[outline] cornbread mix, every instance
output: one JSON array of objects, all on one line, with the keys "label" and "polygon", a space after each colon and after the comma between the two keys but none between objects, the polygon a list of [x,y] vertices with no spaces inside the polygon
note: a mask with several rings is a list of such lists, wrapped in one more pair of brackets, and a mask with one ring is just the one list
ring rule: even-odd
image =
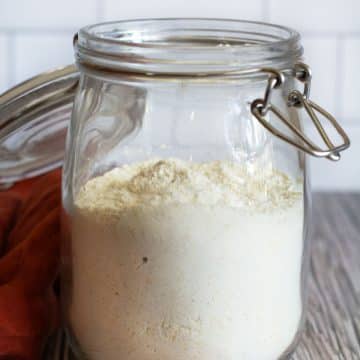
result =
[{"label": "cornbread mix", "polygon": [[[174,159],[164,160],[152,160],[116,168],[87,182],[80,191],[75,203],[76,208],[72,221],[73,293],[69,316],[73,332],[90,359],[115,360],[121,358],[132,360],[155,359],[208,359],[275,359],[295,335],[301,316],[301,266],[303,223],[302,187],[278,171],[272,171],[258,178],[249,176],[238,164],[226,162],[193,163]],[[264,198],[264,186],[268,196]]]}]

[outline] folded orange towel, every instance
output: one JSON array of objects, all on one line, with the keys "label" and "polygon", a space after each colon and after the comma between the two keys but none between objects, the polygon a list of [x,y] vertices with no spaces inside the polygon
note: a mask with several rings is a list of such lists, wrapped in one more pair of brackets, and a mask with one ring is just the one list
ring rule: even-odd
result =
[{"label": "folded orange towel", "polygon": [[59,323],[59,308],[53,285],[58,273],[60,245],[60,228],[59,223],[61,206],[60,193],[60,171],[57,170],[39,178],[19,184],[10,190],[0,194],[0,338],[0,359],[36,360],[40,359],[43,346],[49,334],[55,330]]}]

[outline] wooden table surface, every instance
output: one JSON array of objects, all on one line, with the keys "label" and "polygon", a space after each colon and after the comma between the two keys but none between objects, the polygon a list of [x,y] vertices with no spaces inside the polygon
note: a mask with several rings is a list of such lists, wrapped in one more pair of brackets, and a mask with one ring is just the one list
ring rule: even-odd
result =
[{"label": "wooden table surface", "polygon": [[[313,195],[311,273],[308,285],[309,286],[306,324],[299,345],[291,360],[360,360],[360,194],[344,193],[322,193]],[[65,342],[60,333],[48,347],[49,353],[46,359],[57,360],[70,359]]]},{"label": "wooden table surface", "polygon": [[309,293],[306,324],[302,339],[293,358],[295,360],[305,360],[360,359],[360,194],[345,193],[341,194],[322,193],[313,195],[313,213],[312,220],[313,224],[311,270],[311,275],[309,281]]}]

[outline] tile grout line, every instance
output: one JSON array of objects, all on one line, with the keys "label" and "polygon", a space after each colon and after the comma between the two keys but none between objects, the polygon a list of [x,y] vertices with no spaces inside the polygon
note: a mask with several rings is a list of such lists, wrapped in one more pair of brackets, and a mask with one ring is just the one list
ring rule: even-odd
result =
[{"label": "tile grout line", "polygon": [[60,27],[53,28],[49,27],[37,27],[39,28],[33,27],[1,27],[0,25],[0,33],[14,33],[19,34],[21,33],[27,35],[50,35],[48,34],[55,35],[59,35],[73,33],[75,32],[79,29],[75,27],[62,28]]},{"label": "tile grout line", "polygon": [[336,101],[335,106],[335,112],[337,117],[339,118],[340,122],[344,115],[344,82],[345,84],[344,77],[346,72],[344,70],[344,45],[345,37],[341,34],[337,34],[336,39],[336,74],[334,75],[336,87],[335,85],[335,97]]},{"label": "tile grout line", "polygon": [[271,0],[262,0],[261,6],[262,8],[262,19],[264,22],[268,22],[270,19],[270,6],[269,1]]},{"label": "tile grout line", "polygon": [[6,44],[7,52],[7,88],[9,88],[15,84],[16,78],[16,54],[15,47],[16,35],[17,37],[16,31],[8,31],[6,32],[7,36],[7,46]]},{"label": "tile grout line", "polygon": [[346,37],[344,36],[351,37],[360,38],[360,32],[358,31],[348,31],[328,30],[321,31],[313,30],[304,30],[300,32],[305,36],[314,37],[328,37],[341,36]]},{"label": "tile grout line", "polygon": [[100,22],[104,21],[105,16],[104,11],[104,1],[102,0],[96,0],[96,18],[98,22]]},{"label": "tile grout line", "polygon": [[[44,33],[51,34],[65,34],[72,33],[78,30],[78,27],[39,27],[33,27],[29,26],[23,27],[7,27],[9,26],[2,27],[0,24],[0,33],[10,33],[14,32],[18,33],[35,34],[43,35]],[[343,32],[335,30],[320,31],[316,31],[302,30],[301,34],[308,37],[332,37],[336,36],[358,38],[360,39],[360,32],[353,32],[349,31]],[[269,6],[269,0],[262,0],[262,7],[261,16],[264,21],[269,21],[271,16]],[[99,3],[97,13],[97,21],[103,21],[105,16],[104,13],[103,3],[99,0]]]}]

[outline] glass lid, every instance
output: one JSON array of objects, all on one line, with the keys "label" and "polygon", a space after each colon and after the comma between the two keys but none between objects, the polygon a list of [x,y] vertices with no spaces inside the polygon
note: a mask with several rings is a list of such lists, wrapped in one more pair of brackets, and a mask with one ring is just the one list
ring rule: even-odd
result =
[{"label": "glass lid", "polygon": [[19,180],[39,175],[61,165],[64,155],[66,131],[71,115],[75,91],[78,83],[79,74],[74,64],[38,75],[22,83],[0,95],[0,185],[3,187]]}]

